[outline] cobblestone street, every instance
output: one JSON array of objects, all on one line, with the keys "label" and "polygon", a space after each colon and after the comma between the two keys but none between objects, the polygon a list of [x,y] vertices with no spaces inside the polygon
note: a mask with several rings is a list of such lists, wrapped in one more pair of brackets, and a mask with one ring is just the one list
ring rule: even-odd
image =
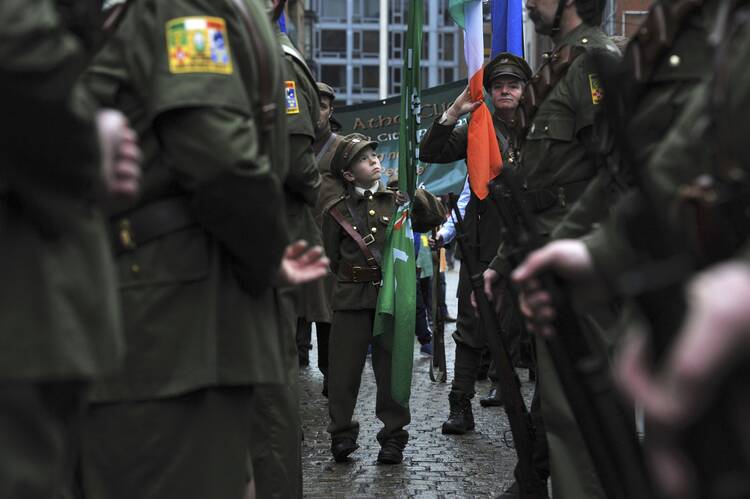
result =
[{"label": "cobblestone street", "polygon": [[[412,423],[407,427],[411,438],[405,450],[403,465],[385,466],[375,464],[379,447],[375,437],[381,425],[374,415],[375,383],[369,359],[366,365],[355,416],[360,423],[359,449],[353,454],[351,463],[336,464],[331,457],[329,436],[326,432],[328,417],[326,398],[321,396],[322,376],[317,369],[316,348],[311,353],[311,366],[301,370],[301,406],[305,439],[302,450],[305,498],[433,497],[495,497],[511,483],[516,454],[504,442],[503,435],[510,442],[510,430],[502,407],[481,408],[478,398],[489,390],[489,381],[477,382],[477,396],[472,400],[477,430],[464,436],[443,436],[439,430],[448,413],[448,394],[452,377],[454,344],[451,335],[456,324],[448,324],[445,333],[449,383],[437,384],[429,380],[429,357],[421,356],[416,345],[411,402]],[[457,269],[446,274],[448,307],[451,317],[456,315],[456,289],[458,274]],[[523,370],[521,377],[527,400],[532,387]]]}]

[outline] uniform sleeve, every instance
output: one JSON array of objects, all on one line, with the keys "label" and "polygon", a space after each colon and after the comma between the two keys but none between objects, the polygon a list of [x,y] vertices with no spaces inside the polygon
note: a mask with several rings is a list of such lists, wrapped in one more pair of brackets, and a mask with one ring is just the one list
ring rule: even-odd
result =
[{"label": "uniform sleeve", "polygon": [[575,132],[578,136],[583,129],[594,126],[595,118],[601,107],[601,100],[603,96],[597,72],[594,63],[594,57],[615,57],[615,55],[603,50],[591,50],[584,53],[573,61],[563,81],[570,96],[571,104],[575,110]]},{"label": "uniform sleeve", "polygon": [[442,125],[438,123],[438,119],[436,119],[420,143],[419,160],[426,163],[449,163],[464,159],[466,158],[466,150],[468,139],[468,126]]},{"label": "uniform sleeve", "polygon": [[218,239],[239,264],[237,270],[242,282],[252,291],[260,290],[269,282],[279,263],[283,249],[288,242],[280,180],[275,173],[268,156],[260,153],[255,122],[244,115],[228,109],[203,107],[177,110],[162,114],[155,124],[155,131],[160,141],[165,158],[181,184],[191,195],[191,202],[197,221]]},{"label": "uniform sleeve", "polygon": [[292,195],[301,197],[309,207],[314,207],[317,201],[321,183],[321,176],[315,160],[312,146],[315,136],[315,125],[319,112],[319,101],[317,93],[301,70],[286,55],[284,64],[286,78],[285,85],[294,84],[295,91],[294,96],[296,107],[289,108],[295,103],[290,103],[288,96],[286,114],[290,144],[290,157],[289,172],[285,182],[285,189]]},{"label": "uniform sleeve", "polygon": [[25,183],[48,185],[56,190],[77,196],[93,197],[99,178],[99,146],[95,123],[95,106],[77,82],[86,62],[86,56],[77,39],[64,27],[52,1],[40,0],[5,0],[0,3],[0,98],[6,123],[0,136],[0,150],[15,160],[0,162],[0,167],[7,181],[24,190]]},{"label": "uniform sleeve", "polygon": [[339,225],[327,211],[323,216],[322,233],[323,243],[326,254],[330,261],[330,266],[334,275],[337,274],[341,256],[340,252],[341,234]]}]

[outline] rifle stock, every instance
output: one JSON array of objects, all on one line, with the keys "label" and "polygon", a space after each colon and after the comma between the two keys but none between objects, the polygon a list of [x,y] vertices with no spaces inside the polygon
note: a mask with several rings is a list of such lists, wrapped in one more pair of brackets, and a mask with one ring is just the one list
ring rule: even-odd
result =
[{"label": "rifle stock", "polygon": [[546,484],[538,475],[533,463],[534,427],[520,390],[520,382],[514,370],[505,340],[500,333],[500,325],[496,314],[484,293],[482,274],[477,272],[478,268],[466,241],[467,236],[463,226],[463,219],[457,205],[457,196],[450,194],[450,203],[454,218],[457,234],[456,239],[463,257],[460,265],[466,265],[478,307],[482,326],[497,372],[501,387],[505,411],[509,421],[514,441],[514,445],[518,460],[517,472],[515,477],[519,487],[520,497],[524,499],[544,499],[548,497]]},{"label": "rifle stock", "polygon": [[[614,389],[606,354],[587,340],[576,313],[560,280],[553,273],[547,272],[539,276],[542,287],[551,295],[556,313],[554,327],[557,334],[544,340],[566,396],[607,497],[611,499],[641,498],[646,499],[655,497],[632,419]],[[513,247],[508,256],[515,267],[530,253],[546,243],[537,231],[534,217],[525,205],[520,187],[510,170],[506,169],[491,183],[491,204],[498,212],[503,223],[504,241]]]}]

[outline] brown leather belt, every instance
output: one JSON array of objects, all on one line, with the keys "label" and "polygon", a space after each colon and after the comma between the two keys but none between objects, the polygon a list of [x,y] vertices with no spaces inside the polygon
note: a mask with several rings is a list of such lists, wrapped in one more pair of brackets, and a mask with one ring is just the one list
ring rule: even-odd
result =
[{"label": "brown leather belt", "polygon": [[110,219],[110,234],[113,251],[116,256],[134,250],[152,240],[168,234],[198,224],[191,212],[187,199],[183,197],[175,197],[151,203]]},{"label": "brown leather belt", "polygon": [[354,266],[347,263],[343,263],[339,266],[337,277],[340,282],[363,283],[371,283],[374,285],[379,285],[382,281],[382,276],[381,269],[377,267]]}]

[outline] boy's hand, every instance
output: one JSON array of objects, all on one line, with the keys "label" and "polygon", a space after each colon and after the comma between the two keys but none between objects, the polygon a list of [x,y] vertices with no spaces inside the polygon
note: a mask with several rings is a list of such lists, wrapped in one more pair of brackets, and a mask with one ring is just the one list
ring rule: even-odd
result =
[{"label": "boy's hand", "polygon": [[409,202],[409,196],[401,191],[397,191],[396,194],[396,201],[399,206],[402,206]]}]

